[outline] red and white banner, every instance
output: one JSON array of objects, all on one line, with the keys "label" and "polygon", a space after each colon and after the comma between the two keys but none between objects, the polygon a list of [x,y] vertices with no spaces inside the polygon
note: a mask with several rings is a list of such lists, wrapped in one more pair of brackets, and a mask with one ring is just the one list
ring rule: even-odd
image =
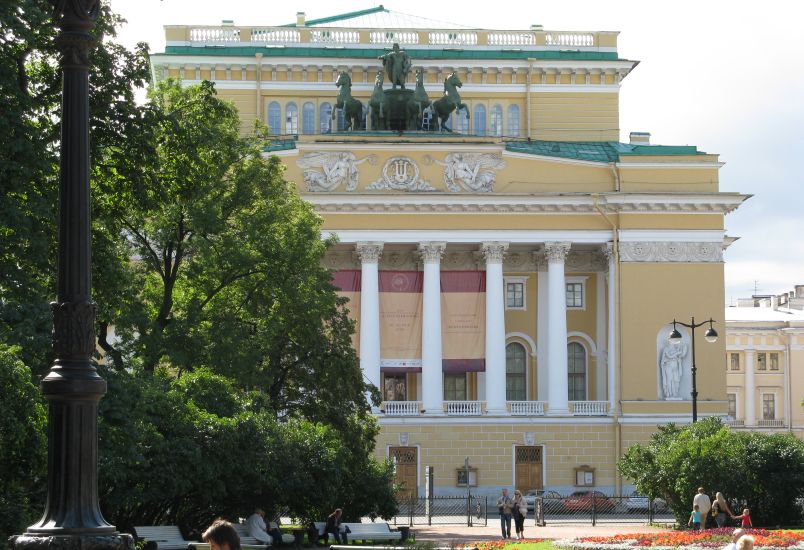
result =
[{"label": "red and white banner", "polygon": [[444,373],[485,372],[485,321],[486,299],[486,275],[484,271],[441,271],[442,351],[442,365]]},{"label": "red and white banner", "polygon": [[422,326],[422,305],[423,273],[419,271],[379,271],[379,289],[381,358],[380,363],[381,371],[387,373],[421,372],[422,362],[422,348],[421,344]]}]

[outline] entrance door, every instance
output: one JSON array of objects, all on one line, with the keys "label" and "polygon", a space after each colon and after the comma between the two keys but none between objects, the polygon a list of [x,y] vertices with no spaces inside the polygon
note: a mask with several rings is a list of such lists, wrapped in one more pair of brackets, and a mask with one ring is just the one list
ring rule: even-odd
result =
[{"label": "entrance door", "polygon": [[542,464],[542,446],[517,446],[515,449],[515,473],[516,489],[520,490],[524,496],[528,491],[534,489],[538,490],[543,489]]},{"label": "entrance door", "polygon": [[396,472],[395,483],[401,487],[398,493],[398,498],[403,501],[409,499],[418,498],[418,492],[417,481],[418,483],[417,468],[418,460],[417,447],[390,447],[389,452],[389,457],[396,462]]}]

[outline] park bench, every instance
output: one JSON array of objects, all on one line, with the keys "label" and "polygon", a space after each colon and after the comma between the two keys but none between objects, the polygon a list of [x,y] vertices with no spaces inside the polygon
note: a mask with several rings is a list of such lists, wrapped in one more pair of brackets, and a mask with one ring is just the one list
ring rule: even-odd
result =
[{"label": "park bench", "polygon": [[349,540],[376,541],[402,541],[402,532],[391,529],[388,523],[380,522],[374,522],[372,523],[342,523],[341,528],[347,530]]},{"label": "park bench", "polygon": [[186,550],[191,542],[184,539],[178,527],[174,525],[172,526],[138,526],[134,527],[135,535],[138,540],[144,540],[155,544],[158,550]]}]

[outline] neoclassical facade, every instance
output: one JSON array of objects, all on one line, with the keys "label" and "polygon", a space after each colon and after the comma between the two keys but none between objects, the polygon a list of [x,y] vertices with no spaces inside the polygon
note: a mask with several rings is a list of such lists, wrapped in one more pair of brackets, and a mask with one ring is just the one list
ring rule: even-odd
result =
[{"label": "neoclassical facade", "polygon": [[[207,78],[241,110],[244,132],[259,118],[277,135],[266,153],[281,156],[287,167],[286,176],[322,216],[325,233],[339,239],[325,260],[357,323],[354,341],[365,377],[380,389],[384,400],[374,411],[382,428],[375,453],[396,460],[398,477],[409,492],[423,494],[425,466],[433,467],[437,494],[465,493],[467,481],[474,492],[497,494],[500,486],[568,491],[588,485],[613,494],[627,489],[614,464],[631,443],[645,441],[660,423],[690,421],[691,361],[689,330],[671,358],[667,347],[673,319],[712,318],[723,331],[725,218],[748,197],[718,190],[719,157],[690,146],[655,145],[645,132],[631,132],[629,142],[620,142],[619,92],[636,63],[617,54],[617,32],[548,31],[540,27],[503,31],[469,28],[407,16],[380,7],[348,14],[278,26],[166,27],[167,51],[152,56],[155,79],[174,77],[191,84]],[[346,131],[334,83],[347,73],[353,96],[367,106],[383,64],[377,59],[390,51],[397,42],[413,61],[407,84],[413,89],[417,71],[431,101],[441,97],[452,74],[461,79],[460,97],[466,108],[451,114],[449,132],[435,132],[423,121],[416,131]],[[729,403],[722,359],[727,346],[724,339],[696,347],[699,415],[727,415]],[[467,458],[471,469],[468,481],[462,471]]]}]

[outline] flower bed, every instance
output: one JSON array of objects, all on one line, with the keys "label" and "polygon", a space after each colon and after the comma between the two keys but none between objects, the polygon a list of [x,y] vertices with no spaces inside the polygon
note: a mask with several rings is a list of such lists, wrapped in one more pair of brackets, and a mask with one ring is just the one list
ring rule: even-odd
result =
[{"label": "flower bed", "polygon": [[551,539],[535,538],[529,538],[525,539],[515,539],[484,541],[463,545],[466,547],[476,548],[479,550],[501,550],[504,548],[511,546],[515,546],[519,544],[528,544],[544,542]]},{"label": "flower bed", "polygon": [[[731,541],[733,528],[721,528],[698,531],[687,531],[652,533],[637,533],[617,535],[608,537],[587,537],[572,539],[558,540],[554,542],[555,546],[583,550],[632,550],[639,547],[651,547],[657,550],[671,549],[680,547],[705,549],[722,548]],[[746,532],[755,538],[755,548],[762,548],[771,549],[780,548],[788,549],[795,548],[804,549],[804,533],[788,531],[773,531],[762,529],[747,529]]]}]

